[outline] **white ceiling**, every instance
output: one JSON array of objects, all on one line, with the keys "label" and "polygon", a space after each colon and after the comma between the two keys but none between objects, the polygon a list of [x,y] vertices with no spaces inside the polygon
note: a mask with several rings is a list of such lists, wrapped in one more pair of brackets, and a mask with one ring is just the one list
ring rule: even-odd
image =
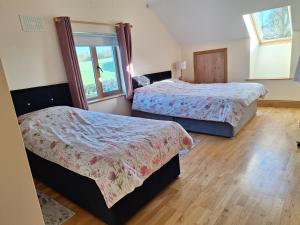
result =
[{"label": "white ceiling", "polygon": [[294,30],[300,30],[300,0],[146,0],[149,6],[159,17],[181,45],[191,45],[206,42],[215,42],[235,40],[249,37],[248,33],[243,20],[243,15],[267,9],[290,5],[292,6],[293,26]]}]

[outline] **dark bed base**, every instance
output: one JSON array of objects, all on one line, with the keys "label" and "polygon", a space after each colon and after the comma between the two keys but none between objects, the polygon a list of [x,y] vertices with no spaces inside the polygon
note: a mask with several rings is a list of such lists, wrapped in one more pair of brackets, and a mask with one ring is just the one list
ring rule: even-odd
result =
[{"label": "dark bed base", "polygon": [[256,100],[250,104],[250,105],[246,107],[241,119],[236,127],[234,127],[230,124],[226,122],[207,121],[183,118],[168,116],[161,115],[138,111],[133,110],[132,113],[133,116],[152,119],[174,121],[178,123],[188,131],[207,134],[212,135],[225,137],[230,138],[235,136],[256,114],[257,108]]},{"label": "dark bed base", "polygon": [[[179,156],[177,155],[166,164],[159,170],[153,174],[146,180],[142,186],[137,188],[118,202],[110,209],[108,209],[101,192],[95,182],[89,178],[79,175],[56,164],[41,158],[27,150],[27,155],[33,176],[80,206],[93,214],[105,222],[111,225],[119,225],[123,224],[141,208],[162,190],[180,174]],[[68,84],[60,84],[12,91],[11,93],[17,116],[41,109],[54,106],[72,106],[72,102],[70,96]]]},{"label": "dark bed base", "polygon": [[132,110],[132,116],[151,119],[161,120],[174,121],[178,123],[185,129],[188,131],[192,132],[201,133],[218,136],[230,138],[234,136],[235,134],[234,127],[228,123],[217,122],[211,121],[207,121],[190,119],[175,117],[160,115],[154,114],[138,111]]},{"label": "dark bed base", "polygon": [[99,189],[94,180],[77,174],[58,165],[42,158],[27,150],[27,154],[33,176],[58,192],[105,222],[110,225],[122,225],[127,221],[148,202],[152,199],[169,184],[180,174],[179,158],[178,154],[160,169],[153,174],[145,181],[143,185],[137,188],[131,193],[124,197],[111,208],[107,208],[105,201]]}]

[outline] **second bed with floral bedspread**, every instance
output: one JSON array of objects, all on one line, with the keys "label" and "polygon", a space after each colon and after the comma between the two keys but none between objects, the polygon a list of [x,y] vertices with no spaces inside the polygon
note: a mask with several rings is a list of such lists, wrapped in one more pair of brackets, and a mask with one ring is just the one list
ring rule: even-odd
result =
[{"label": "second bed with floral bedspread", "polygon": [[236,127],[241,119],[246,107],[259,98],[263,96],[268,92],[262,84],[254,83],[233,83],[201,84],[193,84],[173,79],[158,82],[135,90],[132,110],[161,115],[200,120],[222,122],[226,122]]}]

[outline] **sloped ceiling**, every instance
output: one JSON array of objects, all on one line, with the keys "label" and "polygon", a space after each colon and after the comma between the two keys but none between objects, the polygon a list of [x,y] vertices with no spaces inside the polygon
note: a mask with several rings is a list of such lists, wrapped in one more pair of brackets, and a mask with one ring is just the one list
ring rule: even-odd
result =
[{"label": "sloped ceiling", "polygon": [[181,45],[190,45],[208,42],[221,42],[245,38],[249,37],[248,33],[243,20],[243,15],[267,9],[290,5],[292,8],[293,30],[300,30],[300,0],[146,0],[149,6],[160,18]]}]

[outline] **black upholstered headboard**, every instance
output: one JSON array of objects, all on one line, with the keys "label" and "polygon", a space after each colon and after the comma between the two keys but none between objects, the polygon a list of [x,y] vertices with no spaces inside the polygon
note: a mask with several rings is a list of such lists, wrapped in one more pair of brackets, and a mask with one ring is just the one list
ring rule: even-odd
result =
[{"label": "black upholstered headboard", "polygon": [[11,94],[15,108],[17,116],[19,116],[31,112],[45,108],[56,106],[72,106],[72,102],[70,94],[68,84],[64,82],[63,84],[59,84],[47,86],[38,87],[11,91]]},{"label": "black upholstered headboard", "polygon": [[149,74],[148,74],[140,76],[136,76],[132,78],[132,82],[133,88],[134,89],[145,86],[152,84],[152,83],[172,78],[172,74],[171,71],[166,71],[157,73]]}]

